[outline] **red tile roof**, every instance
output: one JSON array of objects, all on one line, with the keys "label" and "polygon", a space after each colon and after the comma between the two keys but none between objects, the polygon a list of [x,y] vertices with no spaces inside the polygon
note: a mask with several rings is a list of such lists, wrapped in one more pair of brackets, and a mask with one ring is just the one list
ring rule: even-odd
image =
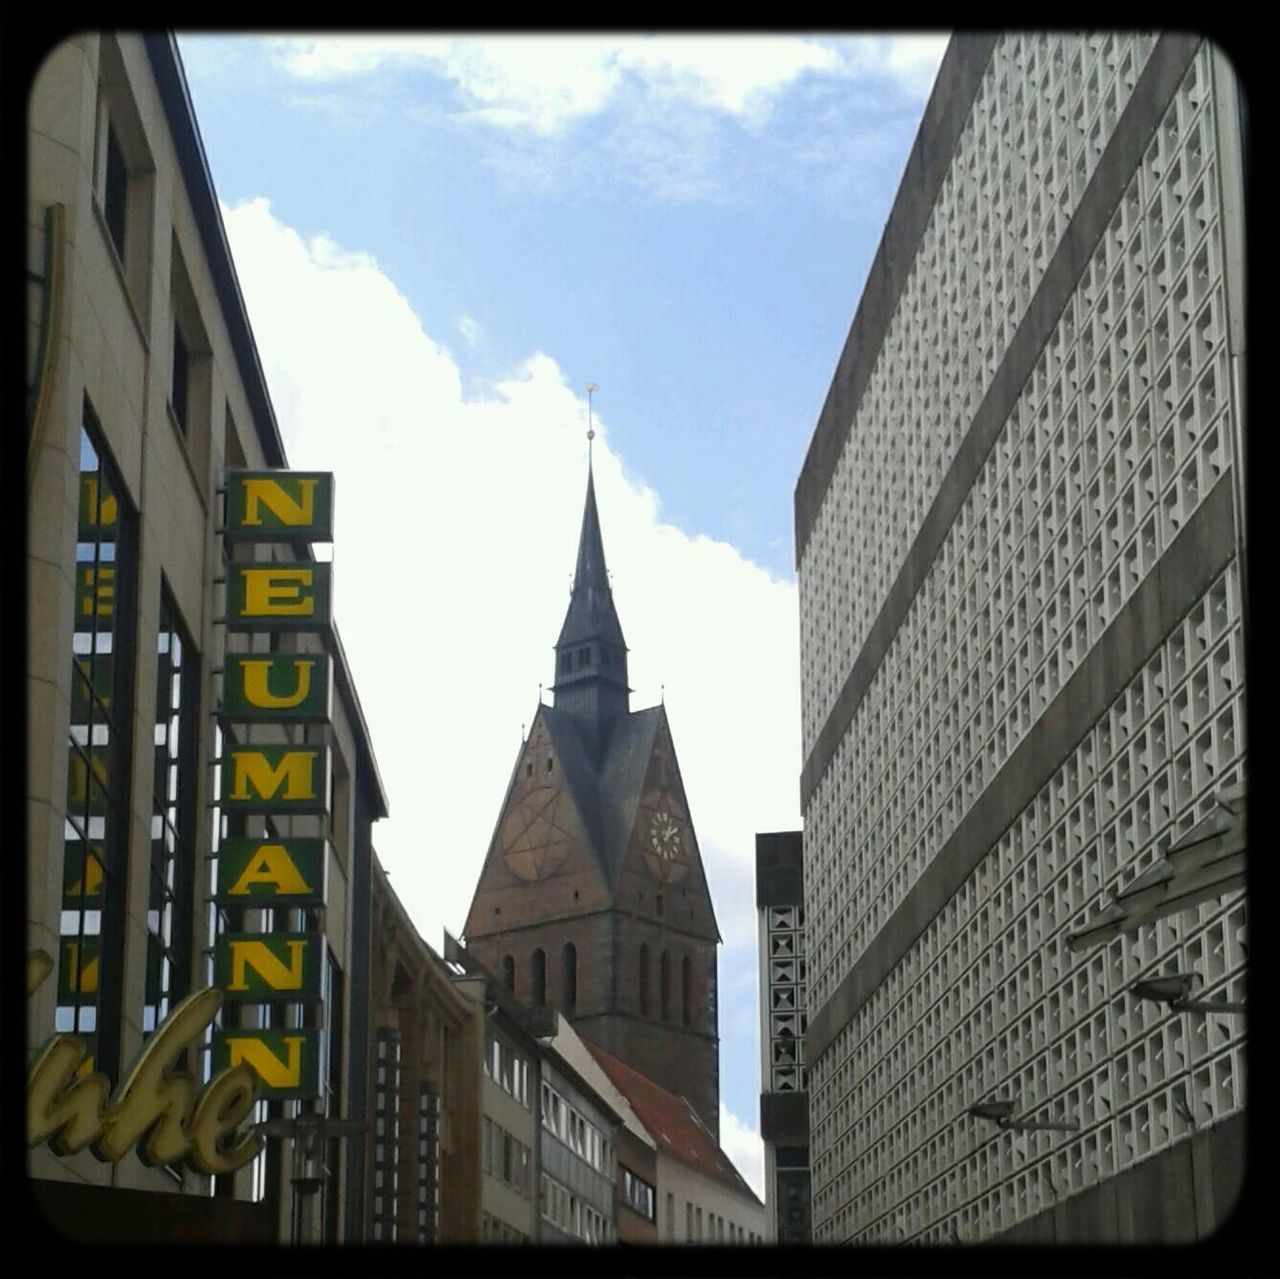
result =
[{"label": "red tile roof", "polygon": [[657,1143],[658,1148],[685,1165],[759,1204],[759,1200],[684,1097],[674,1095],[579,1032],[579,1036],[613,1083],[628,1100],[637,1116]]}]

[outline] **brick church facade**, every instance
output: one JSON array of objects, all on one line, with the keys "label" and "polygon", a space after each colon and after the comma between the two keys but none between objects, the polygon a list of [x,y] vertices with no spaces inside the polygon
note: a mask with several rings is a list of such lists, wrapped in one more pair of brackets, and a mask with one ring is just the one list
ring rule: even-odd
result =
[{"label": "brick church facade", "polygon": [[517,760],[465,924],[467,947],[527,1004],[557,1006],[582,1034],[672,1092],[685,1097],[718,1141],[717,925],[664,705],[631,712],[626,648],[609,585],[591,469],[571,599],[557,643],[552,705],[540,704]]}]

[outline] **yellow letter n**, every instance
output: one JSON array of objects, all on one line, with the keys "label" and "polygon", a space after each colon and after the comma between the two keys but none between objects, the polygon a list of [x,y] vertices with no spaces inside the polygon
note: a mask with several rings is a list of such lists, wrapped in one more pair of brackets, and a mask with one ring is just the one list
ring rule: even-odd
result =
[{"label": "yellow letter n", "polygon": [[271,990],[301,990],[303,986],[305,951],[308,943],[304,940],[290,940],[285,942],[290,954],[288,966],[280,961],[266,942],[250,940],[229,940],[232,962],[232,976],[227,991],[245,991],[250,989],[247,980],[247,969],[252,968]]},{"label": "yellow letter n", "polygon": [[234,1037],[227,1034],[226,1041],[231,1067],[246,1062],[254,1069],[268,1087],[277,1089],[301,1087],[302,1078],[302,1048],[304,1036],[283,1036],[287,1056],[282,1060],[276,1056],[269,1045],[254,1037]]},{"label": "yellow letter n", "polygon": [[262,525],[260,507],[265,506],[286,526],[305,527],[313,523],[315,479],[299,479],[295,481],[301,493],[301,501],[295,501],[278,480],[267,478],[249,478],[244,481],[245,499],[245,511],[244,524],[249,525]]}]

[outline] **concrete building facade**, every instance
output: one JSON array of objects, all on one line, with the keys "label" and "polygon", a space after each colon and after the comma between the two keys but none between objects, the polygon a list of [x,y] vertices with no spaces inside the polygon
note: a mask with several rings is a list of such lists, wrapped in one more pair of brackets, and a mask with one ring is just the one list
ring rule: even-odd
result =
[{"label": "concrete building facade", "polygon": [[[310,546],[232,543],[220,535],[228,470],[287,467],[172,36],[85,33],[56,47],[38,71],[29,100],[28,238],[30,343],[27,452],[27,940],[48,968],[27,1002],[27,1039],[34,1048],[58,1034],[77,1038],[104,1087],[119,1088],[135,1055],[158,1035],[187,997],[214,986],[212,947],[226,933],[307,933],[317,959],[319,997],[304,1002],[221,1003],[210,1032],[261,1032],[319,1044],[317,1097],[258,1102],[251,1120],[291,1121],[301,1113],[359,1124],[365,1117],[372,824],[388,807],[338,632],[250,634],[224,623],[229,565],[310,565]],[[339,1240],[358,1228],[362,1172],[346,1148],[335,1151],[326,1176],[312,1180],[292,1137],[273,1135],[251,1165],[212,1178],[179,1159],[144,1162],[135,1148],[114,1158],[56,1151],[61,1139],[37,1142],[28,1154],[32,1186],[54,1227],[92,1239],[209,1238]],[[223,676],[229,657],[276,652],[327,662],[334,685],[325,723],[244,726],[225,715]],[[325,891],[303,908],[213,901],[227,839],[313,839],[323,846],[316,866]],[[228,752],[237,746],[328,750],[321,811],[302,817],[230,812]],[[208,1037],[176,1061],[201,1088],[211,1079]]]},{"label": "concrete building facade", "polygon": [[807,1027],[807,963],[804,916],[802,831],[758,834],[756,838],[756,895],[759,925],[761,1081],[760,1132],[763,1144],[769,1238],[782,1245],[811,1243],[808,1114],[803,1040]]},{"label": "concrete building facade", "polygon": [[[1242,883],[1245,750],[1244,238],[1241,101],[1226,57],[1195,36],[957,36],[946,54],[795,491],[802,662],[804,881],[808,1025],[804,1040],[814,1242],[965,1242],[1003,1237],[1101,1241],[1202,1238],[1230,1214],[1243,1169],[1245,929]],[[1231,873],[1205,870],[1180,897],[1168,895],[1174,855],[1237,822]],[[1138,982],[1181,973],[1210,1012],[1144,999]],[[1124,922],[1095,946],[1074,945],[1105,911]],[[1128,893],[1166,908],[1130,915],[1112,901]]]}]

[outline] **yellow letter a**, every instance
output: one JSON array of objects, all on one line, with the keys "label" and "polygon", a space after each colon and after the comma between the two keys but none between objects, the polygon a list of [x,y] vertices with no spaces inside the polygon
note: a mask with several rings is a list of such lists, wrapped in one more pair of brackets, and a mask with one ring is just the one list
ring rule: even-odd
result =
[{"label": "yellow letter a", "polygon": [[290,858],[284,845],[277,843],[264,843],[253,853],[240,876],[228,891],[233,895],[248,895],[252,884],[274,884],[277,895],[294,895],[310,893],[311,887],[302,876],[294,861]]}]

